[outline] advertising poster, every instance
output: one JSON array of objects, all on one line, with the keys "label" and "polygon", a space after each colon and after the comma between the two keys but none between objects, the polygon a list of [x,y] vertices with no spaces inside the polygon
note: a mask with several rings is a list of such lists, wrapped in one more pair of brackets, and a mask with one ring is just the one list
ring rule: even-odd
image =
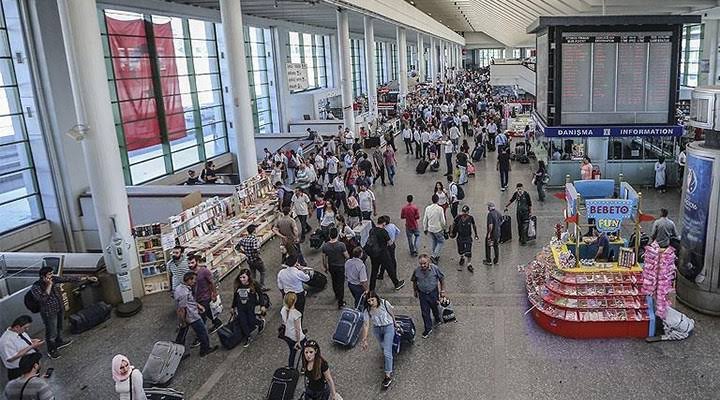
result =
[{"label": "advertising poster", "polygon": [[594,219],[596,227],[600,232],[611,233],[619,231],[624,220],[631,218],[634,208],[634,201],[631,199],[590,199],[586,201],[587,215],[589,219]]},{"label": "advertising poster", "polygon": [[693,281],[703,270],[709,207],[713,181],[712,177],[713,161],[693,154],[688,154],[686,167],[687,173],[684,190],[683,219],[683,227],[681,235],[681,247],[679,253],[678,271],[687,279]]}]

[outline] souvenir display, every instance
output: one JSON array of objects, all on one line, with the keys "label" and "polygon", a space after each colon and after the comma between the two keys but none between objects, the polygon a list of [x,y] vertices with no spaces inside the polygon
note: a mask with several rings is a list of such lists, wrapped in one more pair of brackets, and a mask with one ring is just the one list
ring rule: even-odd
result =
[{"label": "souvenir display", "polygon": [[676,257],[674,248],[670,247],[664,249],[660,248],[656,241],[645,247],[644,260],[645,261],[642,276],[642,293],[653,297],[655,304],[655,311],[658,316],[664,319],[668,308],[671,305],[668,296],[673,290],[673,284],[675,277],[676,270],[675,261]]}]

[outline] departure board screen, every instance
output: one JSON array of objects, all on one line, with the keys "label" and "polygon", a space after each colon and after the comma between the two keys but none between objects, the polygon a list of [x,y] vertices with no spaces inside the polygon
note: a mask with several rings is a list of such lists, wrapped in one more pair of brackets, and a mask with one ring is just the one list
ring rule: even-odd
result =
[{"label": "departure board screen", "polygon": [[664,124],[668,121],[672,68],[672,32],[563,32],[561,48],[561,124],[568,125],[645,124]]}]

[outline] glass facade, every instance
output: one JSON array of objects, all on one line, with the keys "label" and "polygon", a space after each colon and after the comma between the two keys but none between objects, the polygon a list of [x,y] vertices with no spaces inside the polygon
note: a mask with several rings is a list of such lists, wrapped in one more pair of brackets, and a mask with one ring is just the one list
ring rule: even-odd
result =
[{"label": "glass facade", "polygon": [[353,90],[353,96],[356,97],[367,92],[367,87],[365,66],[364,47],[364,40],[358,39],[351,39],[350,48],[351,46],[351,70]]},{"label": "glass facade", "polygon": [[680,82],[682,86],[696,87],[698,84],[700,58],[704,33],[704,25],[700,24],[692,24],[683,26],[682,44],[680,70]]},{"label": "glass facade", "polygon": [[386,63],[386,55],[387,43],[383,42],[375,42],[375,57],[376,79],[376,83],[379,85],[384,85],[388,81],[387,76],[387,71],[385,67]]},{"label": "glass facade", "polygon": [[390,69],[389,76],[390,80],[398,80],[398,55],[397,44],[391,42],[390,47],[391,51],[390,52]]},{"label": "glass facade", "polygon": [[308,75],[308,88],[297,92],[328,87],[328,76],[331,76],[328,57],[330,56],[330,37],[326,35],[312,34],[296,32],[291,31],[289,34],[289,62],[296,63],[305,63]]},{"label": "glass facade", "polygon": [[[25,112],[35,107],[25,107],[24,102],[34,102],[34,94],[31,85],[18,85],[18,76],[24,76],[23,81],[29,81],[30,70],[25,57],[26,52],[18,12],[17,0],[1,0],[0,5],[0,216],[0,233],[5,233],[44,218],[42,203],[39,191],[34,162],[32,157]],[[10,20],[13,26],[8,30]],[[17,54],[17,59],[12,55]]]},{"label": "glass facade", "polygon": [[246,54],[249,82],[249,88],[252,101],[253,122],[256,133],[274,133],[273,118],[274,112],[277,107],[272,91],[271,81],[274,74],[272,63],[273,58],[271,33],[270,29],[245,26],[245,34]]},{"label": "glass facade", "polygon": [[477,58],[479,66],[486,66],[490,65],[493,59],[503,59],[504,49],[480,49],[476,50],[478,54]]},{"label": "glass facade", "polygon": [[227,136],[216,36],[216,25],[206,21],[109,10],[99,12],[112,104],[126,183],[136,185],[177,171],[188,166],[228,152]]}]

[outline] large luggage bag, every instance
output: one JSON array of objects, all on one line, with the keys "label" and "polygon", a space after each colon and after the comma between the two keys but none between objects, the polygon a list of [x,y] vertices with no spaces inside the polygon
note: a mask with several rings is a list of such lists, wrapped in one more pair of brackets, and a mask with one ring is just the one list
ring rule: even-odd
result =
[{"label": "large luggage bag", "polygon": [[245,339],[241,331],[238,327],[235,321],[230,321],[224,325],[218,330],[217,334],[221,344],[225,349],[230,350],[234,348],[238,345]]},{"label": "large luggage bag", "polygon": [[305,290],[310,294],[317,293],[324,290],[327,284],[327,277],[322,273],[318,271],[313,271],[312,275],[309,281],[305,282],[304,285]]},{"label": "large luggage bag", "polygon": [[321,248],[325,240],[325,235],[323,231],[319,229],[310,235],[310,247],[314,249],[317,249]]},{"label": "large luggage bag", "polygon": [[404,315],[395,315],[396,327],[396,332],[393,341],[393,352],[397,354],[401,349],[403,344],[413,344],[415,340],[416,331],[414,322],[410,316]]},{"label": "large luggage bag", "polygon": [[500,238],[499,243],[504,243],[510,241],[512,238],[512,229],[511,224],[512,218],[507,215],[503,215],[502,220],[500,226]]},{"label": "large luggage bag", "polygon": [[428,167],[429,163],[427,160],[423,159],[421,159],[418,164],[416,168],[416,173],[420,174],[424,174],[426,171]]},{"label": "large luggage bag", "polygon": [[299,371],[295,368],[282,367],[275,370],[267,396],[266,400],[294,400],[294,395],[299,377]]},{"label": "large luggage bag", "polygon": [[81,333],[90,329],[106,321],[110,318],[112,307],[104,302],[98,302],[87,307],[76,313],[69,316],[70,328],[71,332],[75,334]]},{"label": "large luggage bag", "polygon": [[332,341],[342,346],[353,347],[356,345],[359,335],[364,323],[363,314],[361,311],[353,308],[344,308],[342,311],[332,338]]},{"label": "large luggage bag", "polygon": [[152,388],[147,388],[144,390],[148,400],[184,400],[184,393],[170,388],[164,388],[154,387]]},{"label": "large luggage bag", "polygon": [[185,346],[167,341],[159,341],[155,343],[142,371],[143,377],[144,385],[155,386],[166,386],[175,374],[185,351]]}]

